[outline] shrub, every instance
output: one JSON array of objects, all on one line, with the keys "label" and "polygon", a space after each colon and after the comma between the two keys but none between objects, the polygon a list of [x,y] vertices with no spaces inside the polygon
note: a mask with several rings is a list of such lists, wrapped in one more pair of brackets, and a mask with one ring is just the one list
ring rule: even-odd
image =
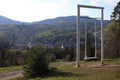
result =
[{"label": "shrub", "polygon": [[49,53],[48,56],[50,62],[55,62],[56,60],[56,58],[55,54],[51,53]]},{"label": "shrub", "polygon": [[39,77],[45,75],[47,75],[48,74],[50,70],[49,69],[49,60],[48,59],[46,50],[42,48],[37,46],[38,47],[31,48],[28,52],[28,58],[27,63],[24,67],[24,73],[23,73],[25,77],[29,78],[30,77]]}]

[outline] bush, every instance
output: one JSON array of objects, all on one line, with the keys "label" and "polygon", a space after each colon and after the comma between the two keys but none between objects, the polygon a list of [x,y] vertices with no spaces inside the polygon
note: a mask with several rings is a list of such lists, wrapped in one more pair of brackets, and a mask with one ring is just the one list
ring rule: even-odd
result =
[{"label": "bush", "polygon": [[51,53],[49,53],[48,56],[50,62],[55,62],[56,60],[56,58],[55,54]]},{"label": "bush", "polygon": [[9,41],[8,41],[4,39],[1,39],[0,37],[0,67],[4,67],[9,65],[8,64],[7,57],[8,59],[7,55],[8,56],[9,45]]},{"label": "bush", "polygon": [[63,60],[68,61],[74,61],[75,59],[75,52],[76,54],[74,46],[72,45],[68,47],[66,47],[64,48],[64,52],[65,58],[64,56]]},{"label": "bush", "polygon": [[[3,63],[1,67],[7,67],[7,66],[18,66],[18,65],[22,65],[25,64],[26,60],[25,60],[25,57],[26,56],[25,53],[22,53],[20,50],[17,49],[10,49],[8,52],[4,53],[3,59],[4,59],[2,63],[1,58],[0,59],[1,62],[0,64]],[[0,54],[1,54],[1,53]],[[4,63],[3,63],[4,62]]]},{"label": "bush", "polygon": [[49,60],[48,59],[46,50],[40,47],[35,47],[31,49],[28,51],[28,58],[27,63],[24,67],[24,73],[23,73],[25,77],[29,78],[30,77],[39,77],[45,75],[47,75],[48,74],[50,70],[49,69]]}]

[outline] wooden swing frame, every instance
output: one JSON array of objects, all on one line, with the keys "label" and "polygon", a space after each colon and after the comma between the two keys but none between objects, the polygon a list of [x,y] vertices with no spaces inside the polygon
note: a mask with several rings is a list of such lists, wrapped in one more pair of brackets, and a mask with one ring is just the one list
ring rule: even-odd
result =
[{"label": "wooden swing frame", "polygon": [[[86,8],[99,9],[101,10],[101,65],[105,64],[104,63],[104,59],[103,61],[104,57],[104,47],[103,34],[103,18],[104,14],[103,13],[104,7],[93,6],[85,5],[77,5],[77,30],[76,28],[77,32],[76,39],[77,40],[76,45],[76,67],[79,67],[80,65],[80,8]],[[93,58],[94,58],[94,57],[93,56]]]}]

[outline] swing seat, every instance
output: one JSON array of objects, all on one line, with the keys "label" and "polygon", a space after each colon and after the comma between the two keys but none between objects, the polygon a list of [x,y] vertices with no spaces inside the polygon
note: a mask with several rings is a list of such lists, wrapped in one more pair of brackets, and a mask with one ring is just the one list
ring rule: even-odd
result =
[{"label": "swing seat", "polygon": [[95,57],[85,57],[84,60],[97,60],[99,58]]}]

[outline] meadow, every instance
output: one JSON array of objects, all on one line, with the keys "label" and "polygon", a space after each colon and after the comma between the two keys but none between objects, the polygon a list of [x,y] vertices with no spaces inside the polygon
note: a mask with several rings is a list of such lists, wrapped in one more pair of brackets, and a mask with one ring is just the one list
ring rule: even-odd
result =
[{"label": "meadow", "polygon": [[15,80],[120,80],[120,59],[107,59],[105,60],[105,64],[104,66],[100,66],[100,61],[91,61],[89,62],[81,61],[81,67],[75,67],[75,62],[61,62],[63,61],[58,62],[54,62],[50,64],[50,66],[56,68],[57,70],[58,71],[52,74],[48,74],[47,76],[40,77],[27,79],[23,78],[18,77],[20,78],[12,79]]},{"label": "meadow", "polygon": [[11,72],[15,71],[22,70],[22,66],[12,66],[10,67],[4,67],[0,68],[0,74],[5,73]]}]

